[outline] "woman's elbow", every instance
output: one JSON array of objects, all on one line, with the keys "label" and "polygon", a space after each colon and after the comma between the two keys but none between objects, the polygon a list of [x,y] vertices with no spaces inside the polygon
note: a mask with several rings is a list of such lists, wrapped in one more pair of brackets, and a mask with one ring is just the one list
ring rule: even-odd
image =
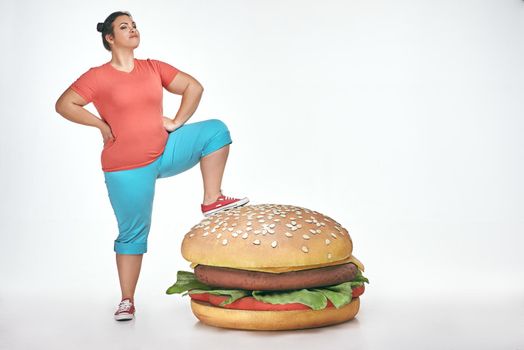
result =
[{"label": "woman's elbow", "polygon": [[64,111],[66,108],[66,102],[61,98],[60,98],[56,101],[55,106],[55,110],[58,114],[63,115]]},{"label": "woman's elbow", "polygon": [[55,111],[60,114],[62,114],[61,112],[63,111],[65,106],[66,101],[65,94],[66,96],[66,92],[63,92],[56,101],[55,104]]},{"label": "woman's elbow", "polygon": [[61,103],[60,99],[58,99],[55,104],[55,111],[60,114],[63,109],[62,103]]},{"label": "woman's elbow", "polygon": [[59,114],[63,116],[67,111],[73,103],[70,99],[63,96],[62,96],[56,101],[55,106],[55,111]]},{"label": "woman's elbow", "polygon": [[204,91],[204,87],[198,82],[196,82],[195,85],[194,89],[199,92],[202,93]]}]

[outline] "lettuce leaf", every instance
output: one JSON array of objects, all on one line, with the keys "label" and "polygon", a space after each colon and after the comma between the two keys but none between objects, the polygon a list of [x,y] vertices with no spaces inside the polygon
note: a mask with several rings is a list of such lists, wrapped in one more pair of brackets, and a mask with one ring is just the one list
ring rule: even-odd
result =
[{"label": "lettuce leaf", "polygon": [[189,294],[196,294],[209,293],[215,295],[228,296],[229,298],[222,302],[220,306],[228,305],[239,299],[247,296],[251,296],[260,301],[272,304],[278,304],[301,303],[315,310],[320,310],[326,308],[328,299],[337,309],[351,302],[352,296],[352,288],[361,286],[365,283],[369,283],[368,279],[362,275],[361,271],[357,269],[357,274],[353,280],[336,285],[308,289],[277,291],[256,291],[225,289],[218,289],[198,281],[193,272],[181,271],[177,271],[177,282],[167,289],[166,293],[169,294],[181,293],[186,292],[182,296]]},{"label": "lettuce leaf", "polygon": [[345,282],[338,285],[331,286],[320,288],[316,288],[312,290],[323,294],[326,298],[330,300],[337,309],[351,302],[352,298],[352,291],[351,282]]},{"label": "lettuce leaf", "polygon": [[321,292],[305,289],[300,290],[282,291],[253,291],[252,294],[255,299],[264,302],[272,304],[279,304],[300,303],[308,306],[315,310],[324,309],[327,305],[327,297]]},{"label": "lettuce leaf", "polygon": [[356,277],[350,282],[360,283],[359,284],[355,284],[355,286],[359,285],[363,285],[364,282],[369,284],[369,280],[365,277],[363,276],[361,271],[358,269],[357,268],[357,273]]},{"label": "lettuce leaf", "polygon": [[249,296],[251,296],[251,291],[241,290],[225,290],[217,289],[209,290],[193,289],[189,291],[189,294],[198,294],[207,293],[215,295],[225,296],[229,296],[229,298],[218,305],[223,306],[232,303],[237,300],[244,297]]},{"label": "lettuce leaf", "polygon": [[[171,294],[180,293],[188,291],[192,289],[211,290],[214,288],[207,285],[197,280],[194,273],[185,271],[177,271],[177,279],[175,284],[168,288],[166,292],[167,294]],[[186,295],[186,293],[182,295]]]}]

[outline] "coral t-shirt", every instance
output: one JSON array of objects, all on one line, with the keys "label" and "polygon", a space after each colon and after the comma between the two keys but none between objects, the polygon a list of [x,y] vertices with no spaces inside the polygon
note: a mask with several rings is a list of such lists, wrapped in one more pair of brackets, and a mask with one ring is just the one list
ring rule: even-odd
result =
[{"label": "coral t-shirt", "polygon": [[153,162],[163,153],[169,133],[163,126],[163,88],[167,87],[180,70],[162,61],[151,59],[138,59],[134,58],[134,69],[130,72],[119,71],[108,62],[96,67],[92,67],[71,84],[70,88],[82,96],[87,103],[93,102],[100,116],[111,128],[115,141],[107,141],[103,148],[101,155],[102,171],[112,171],[130,169],[146,165]]}]

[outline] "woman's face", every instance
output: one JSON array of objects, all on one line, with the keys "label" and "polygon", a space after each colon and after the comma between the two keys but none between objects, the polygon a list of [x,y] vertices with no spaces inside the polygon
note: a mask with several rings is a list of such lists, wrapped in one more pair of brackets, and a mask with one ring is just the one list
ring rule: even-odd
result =
[{"label": "woman's face", "polygon": [[112,48],[125,48],[134,49],[139,46],[140,38],[140,34],[136,26],[136,24],[130,16],[123,15],[116,18],[113,23],[113,27],[114,35],[112,38],[108,36],[107,40],[112,44]]}]

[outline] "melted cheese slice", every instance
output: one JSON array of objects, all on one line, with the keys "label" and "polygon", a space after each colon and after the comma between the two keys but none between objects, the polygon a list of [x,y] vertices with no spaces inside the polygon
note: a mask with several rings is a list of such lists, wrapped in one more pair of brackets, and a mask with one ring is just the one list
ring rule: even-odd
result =
[{"label": "melted cheese slice", "polygon": [[[279,267],[257,268],[251,268],[235,267],[235,269],[240,269],[244,270],[264,272],[273,273],[282,273],[287,272],[304,270],[317,268],[322,267],[338,265],[349,263],[353,263],[362,271],[364,271],[364,265],[355,257],[352,255],[346,259],[326,264],[321,264],[304,266],[292,267]],[[197,263],[191,263],[190,266],[193,269],[199,264]]]}]

